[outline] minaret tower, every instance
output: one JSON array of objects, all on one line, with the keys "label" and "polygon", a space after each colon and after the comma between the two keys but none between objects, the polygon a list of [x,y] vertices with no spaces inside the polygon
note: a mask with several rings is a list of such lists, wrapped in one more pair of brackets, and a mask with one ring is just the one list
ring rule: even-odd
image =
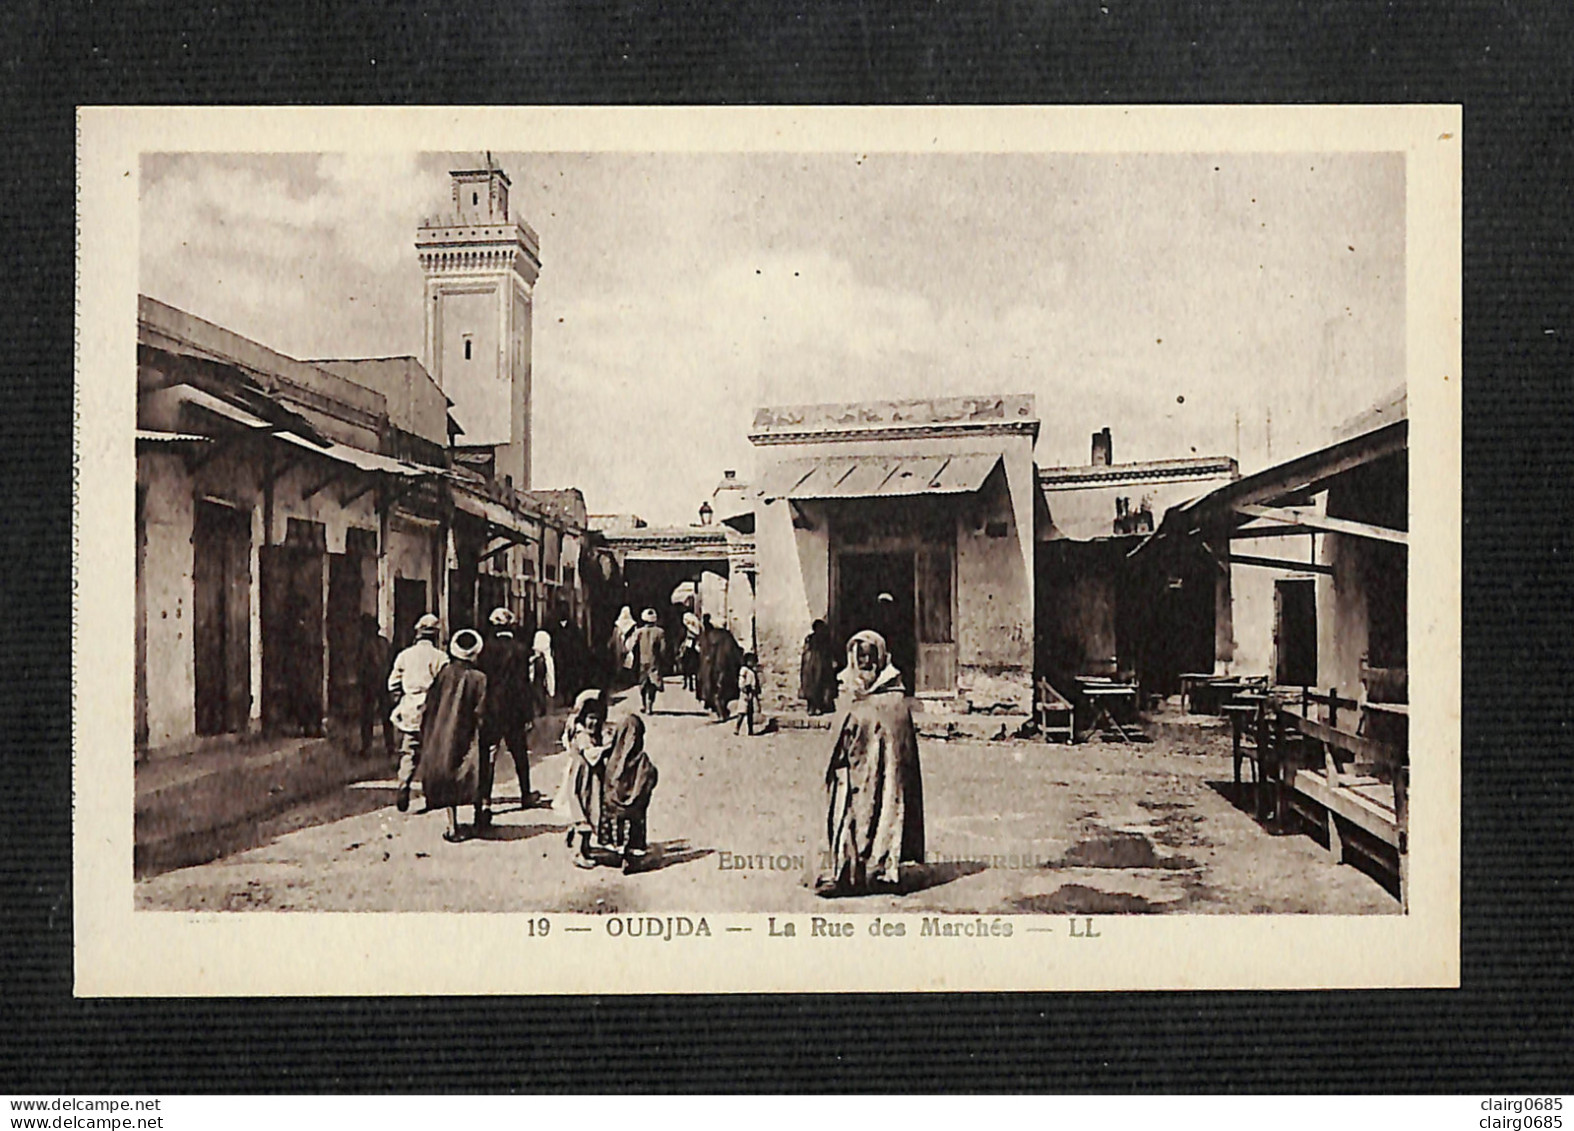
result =
[{"label": "minaret tower", "polygon": [[496,477],[524,490],[530,486],[531,448],[531,358],[532,292],[540,267],[538,237],[526,222],[509,219],[509,178],[486,154],[485,168],[452,171],[452,213],[422,221],[415,242],[425,278],[425,363],[429,373],[453,403],[453,415],[465,433],[457,439],[461,447],[494,447]]}]

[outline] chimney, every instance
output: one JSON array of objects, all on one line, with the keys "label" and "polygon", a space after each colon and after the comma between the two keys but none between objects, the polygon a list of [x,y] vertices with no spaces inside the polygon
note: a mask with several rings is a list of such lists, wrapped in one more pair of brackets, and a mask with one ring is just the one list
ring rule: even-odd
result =
[{"label": "chimney", "polygon": [[1109,427],[1104,427],[1101,431],[1092,434],[1091,465],[1098,467],[1109,467],[1112,462],[1112,439]]}]

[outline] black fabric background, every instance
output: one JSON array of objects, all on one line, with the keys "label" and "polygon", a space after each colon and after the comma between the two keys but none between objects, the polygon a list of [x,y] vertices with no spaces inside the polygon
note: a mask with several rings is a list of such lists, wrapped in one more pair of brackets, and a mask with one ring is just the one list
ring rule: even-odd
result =
[{"label": "black fabric background", "polygon": [[[1471,1091],[1509,1093],[1571,1091],[1568,679],[1571,483],[1568,212],[1574,36],[1559,3],[1199,3],[1062,2],[801,4],[772,0],[683,5],[625,2],[394,5],[104,4],[14,1],[3,10],[5,335],[3,341],[3,615],[0,619],[0,728],[4,728],[0,863],[4,889],[0,1091],[14,1093],[385,1090],[860,1090]],[[1465,314],[1463,988],[1457,992],[429,1000],[74,1001],[71,996],[69,653],[74,105],[101,103],[911,103],[970,102],[1459,102],[1465,104]]]}]

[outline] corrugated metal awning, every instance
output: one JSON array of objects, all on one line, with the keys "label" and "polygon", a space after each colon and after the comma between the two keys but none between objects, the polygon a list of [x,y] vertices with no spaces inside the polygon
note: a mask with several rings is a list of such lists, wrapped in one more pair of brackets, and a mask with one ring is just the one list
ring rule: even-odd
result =
[{"label": "corrugated metal awning", "polygon": [[425,476],[440,476],[444,474],[444,469],[413,464],[344,444],[330,443],[323,447],[294,433],[276,433],[276,438],[318,455],[352,466],[362,471],[392,475],[405,478],[419,478]]},{"label": "corrugated metal awning", "polygon": [[211,443],[214,439],[208,436],[189,433],[168,432],[159,430],[137,429],[135,435],[136,441],[143,442],[172,444],[185,443]]},{"label": "corrugated metal awning", "polygon": [[971,493],[977,491],[1002,457],[997,453],[888,456],[838,456],[783,461],[767,470],[761,489],[766,500],[785,497],[802,499],[892,497]]}]

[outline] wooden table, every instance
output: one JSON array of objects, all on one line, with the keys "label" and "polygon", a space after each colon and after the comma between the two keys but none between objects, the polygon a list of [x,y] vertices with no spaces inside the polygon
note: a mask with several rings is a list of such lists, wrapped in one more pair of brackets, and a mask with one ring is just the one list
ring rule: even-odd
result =
[{"label": "wooden table", "polygon": [[1183,712],[1191,714],[1192,695],[1197,686],[1209,683],[1214,677],[1212,673],[1181,673],[1178,678],[1180,683],[1181,693],[1181,704]]},{"label": "wooden table", "polygon": [[1125,700],[1136,706],[1138,691],[1135,686],[1100,682],[1083,682],[1082,691],[1095,709],[1090,731],[1102,729],[1101,724],[1105,724],[1117,734],[1121,742],[1130,744],[1131,740],[1124,727],[1112,712],[1112,707],[1118,706]]}]

